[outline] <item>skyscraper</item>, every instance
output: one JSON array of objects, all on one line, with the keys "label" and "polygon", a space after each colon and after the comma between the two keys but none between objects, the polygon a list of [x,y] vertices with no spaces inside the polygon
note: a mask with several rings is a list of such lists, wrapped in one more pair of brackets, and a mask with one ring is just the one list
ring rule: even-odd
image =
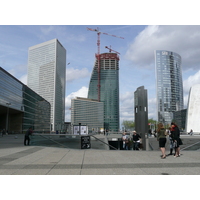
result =
[{"label": "skyscraper", "polygon": [[[118,131],[119,129],[119,58],[117,54],[115,53],[104,53],[100,55],[100,101],[105,103],[104,104],[104,129],[112,131]],[[90,99],[98,99],[98,61],[96,58],[96,60],[91,77],[89,86],[88,97]]]},{"label": "skyscraper", "polygon": [[166,124],[170,124],[173,118],[173,112],[176,111],[182,110],[184,106],[183,103],[183,90],[182,73],[182,69],[181,56],[178,54],[174,52],[163,50],[156,50],[155,53],[155,61],[156,73],[157,95],[157,105],[158,117],[158,121],[163,123]]},{"label": "skyscraper", "polygon": [[45,99],[50,102],[51,106],[51,128],[53,131],[57,130],[61,130],[62,124],[64,124],[65,114],[65,95],[66,73],[66,51],[62,44],[56,39],[55,39],[33,46],[29,48],[28,63],[28,86]]}]

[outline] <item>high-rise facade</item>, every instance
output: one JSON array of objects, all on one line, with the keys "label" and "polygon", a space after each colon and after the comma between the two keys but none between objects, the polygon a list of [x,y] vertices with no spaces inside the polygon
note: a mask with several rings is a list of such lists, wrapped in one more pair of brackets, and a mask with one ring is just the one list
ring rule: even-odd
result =
[{"label": "high-rise facade", "polygon": [[66,74],[66,49],[62,45],[57,39],[54,39],[49,41],[33,46],[29,48],[28,61],[28,86],[45,99],[50,102],[51,106],[51,130],[55,131],[56,130],[61,130],[64,123],[65,115],[65,96]]},{"label": "high-rise facade", "polygon": [[158,117],[158,121],[163,123],[166,124],[170,124],[173,118],[173,112],[176,111],[182,110],[184,106],[183,99],[183,88],[182,73],[182,69],[181,56],[175,52],[163,50],[156,50],[155,53],[156,80],[157,96],[157,105]]},{"label": "high-rise facade", "polygon": [[72,125],[79,125],[79,122],[80,124],[88,126],[88,132],[91,133],[94,131],[98,132],[99,131],[104,127],[104,114],[103,116],[104,110],[103,102],[99,102],[98,100],[87,99],[87,98],[76,97],[76,98],[71,100],[71,121]]},{"label": "high-rise facade", "polygon": [[88,98],[91,99],[98,99],[98,89],[100,89],[100,101],[104,103],[104,128],[105,130],[114,131],[118,131],[119,129],[119,58],[117,54],[115,53],[102,53],[104,54],[100,54],[100,86],[98,86],[98,60],[96,59],[89,85]]}]

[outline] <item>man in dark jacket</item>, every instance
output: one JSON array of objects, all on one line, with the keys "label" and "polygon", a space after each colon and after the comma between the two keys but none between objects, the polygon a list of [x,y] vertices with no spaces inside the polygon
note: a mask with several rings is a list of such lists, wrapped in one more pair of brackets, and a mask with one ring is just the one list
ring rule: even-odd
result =
[{"label": "man in dark jacket", "polygon": [[32,135],[32,127],[31,127],[26,131],[24,139],[24,144],[26,147],[26,141],[28,141],[28,145],[27,143],[28,146],[30,142],[30,137],[28,136]]},{"label": "man in dark jacket", "polygon": [[171,124],[171,137],[174,143],[175,153],[175,157],[179,157],[180,155],[180,146],[178,146],[182,144],[182,142],[180,138],[180,131],[177,125],[173,122]]},{"label": "man in dark jacket", "polygon": [[139,150],[140,138],[142,137],[140,135],[135,132],[137,131],[133,131],[133,150]]}]

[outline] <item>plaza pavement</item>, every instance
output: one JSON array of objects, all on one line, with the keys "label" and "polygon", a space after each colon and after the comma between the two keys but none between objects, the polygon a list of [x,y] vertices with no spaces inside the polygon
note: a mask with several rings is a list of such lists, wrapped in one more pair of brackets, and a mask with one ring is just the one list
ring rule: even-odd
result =
[{"label": "plaza pavement", "polygon": [[17,138],[13,135],[8,135],[0,138],[0,175],[200,175],[200,151],[181,151],[181,156],[177,158],[173,156],[169,156],[165,159],[160,159],[161,151],[124,151],[116,150],[94,149],[75,149],[54,147],[36,146],[23,146],[23,135],[18,136]]}]

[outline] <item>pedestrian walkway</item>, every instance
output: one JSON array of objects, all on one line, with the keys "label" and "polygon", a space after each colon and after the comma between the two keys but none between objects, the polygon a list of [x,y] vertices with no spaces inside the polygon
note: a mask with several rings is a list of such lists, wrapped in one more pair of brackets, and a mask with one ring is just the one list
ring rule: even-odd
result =
[{"label": "pedestrian walkway", "polygon": [[87,149],[73,149],[53,147],[35,146],[23,146],[23,137],[18,137],[17,139],[12,135],[11,135],[0,138],[0,174],[3,175],[200,175],[200,155],[199,151],[182,151],[180,157],[176,158],[169,156],[165,159],[160,159],[161,151],[130,151]]}]

